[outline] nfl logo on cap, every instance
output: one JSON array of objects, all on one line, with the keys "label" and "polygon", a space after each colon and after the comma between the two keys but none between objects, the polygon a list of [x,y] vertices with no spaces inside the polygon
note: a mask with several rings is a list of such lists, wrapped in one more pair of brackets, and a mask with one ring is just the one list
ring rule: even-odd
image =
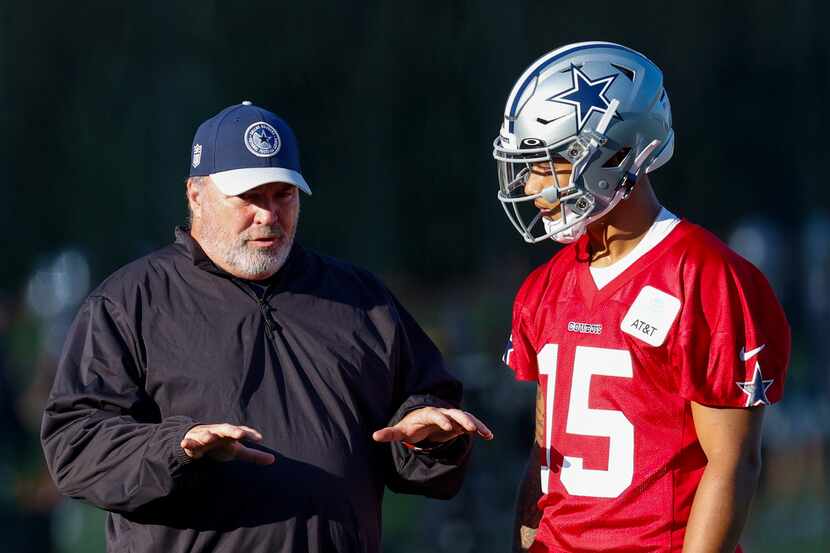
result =
[{"label": "nfl logo on cap", "polygon": [[190,176],[209,176],[220,191],[227,196],[238,195],[258,186],[271,182],[282,182],[291,184],[311,195],[311,190],[301,173],[298,147],[295,135],[287,123],[270,111],[246,101],[226,108],[200,125],[193,140]]},{"label": "nfl logo on cap", "polygon": [[201,158],[202,148],[201,144],[194,144],[193,149],[192,163],[192,167],[195,168],[200,164]]}]

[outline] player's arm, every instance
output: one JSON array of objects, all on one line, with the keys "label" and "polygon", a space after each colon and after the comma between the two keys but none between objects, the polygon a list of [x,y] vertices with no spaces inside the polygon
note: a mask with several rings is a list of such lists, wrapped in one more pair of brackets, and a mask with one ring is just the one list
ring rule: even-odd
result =
[{"label": "player's arm", "polygon": [[699,441],[708,461],[694,499],[685,537],[683,553],[734,553],[749,511],[751,501],[757,487],[761,468],[761,431],[764,411],[762,407],[743,409],[717,408],[707,407],[692,401],[692,414]]},{"label": "player's arm", "polygon": [[544,423],[545,419],[543,395],[541,386],[537,386],[537,393],[535,405],[535,424],[534,441],[527,464],[525,472],[519,487],[517,500],[513,542],[513,551],[517,553],[528,551],[535,538],[541,516],[537,503],[542,494],[540,479],[540,465],[542,456],[541,452],[544,442]]}]

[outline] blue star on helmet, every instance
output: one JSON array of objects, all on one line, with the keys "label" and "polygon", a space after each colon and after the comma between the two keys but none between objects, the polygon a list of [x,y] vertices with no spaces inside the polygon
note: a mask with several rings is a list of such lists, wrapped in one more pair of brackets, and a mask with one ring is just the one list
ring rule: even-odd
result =
[{"label": "blue star on helmet", "polygon": [[775,379],[764,379],[760,368],[760,364],[756,360],[753,376],[750,381],[742,382],[736,382],[737,385],[747,397],[745,406],[749,407],[761,405],[769,405],[770,403],[766,393],[769,388],[773,383]]},{"label": "blue star on helmet", "polygon": [[618,75],[610,75],[593,80],[588,77],[576,66],[571,66],[572,88],[547,99],[551,101],[575,106],[577,117],[577,132],[580,132],[592,113],[605,114],[611,101],[605,95],[608,89]]}]

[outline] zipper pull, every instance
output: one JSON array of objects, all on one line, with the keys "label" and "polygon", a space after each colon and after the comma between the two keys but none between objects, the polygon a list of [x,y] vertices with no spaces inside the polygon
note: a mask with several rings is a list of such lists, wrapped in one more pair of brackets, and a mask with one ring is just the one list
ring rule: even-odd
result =
[{"label": "zipper pull", "polygon": [[269,333],[269,334],[273,334],[276,329],[274,327],[276,323],[272,321],[268,307],[266,303],[260,298],[258,300],[259,307],[265,322],[266,327]]}]

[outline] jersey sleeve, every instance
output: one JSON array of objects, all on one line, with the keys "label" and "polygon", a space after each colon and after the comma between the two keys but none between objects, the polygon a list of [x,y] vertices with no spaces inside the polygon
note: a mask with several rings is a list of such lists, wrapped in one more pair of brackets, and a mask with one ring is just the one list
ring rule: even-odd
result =
[{"label": "jersey sleeve", "polygon": [[680,320],[678,357],[674,365],[680,367],[679,392],[685,399],[706,405],[728,407],[750,407],[775,403],[782,397],[790,350],[790,332],[786,317],[769,284],[761,272],[748,262],[725,248],[724,255],[713,255],[689,273],[693,276],[685,281],[686,292]]},{"label": "jersey sleeve", "polygon": [[531,328],[528,324],[527,310],[517,298],[513,310],[511,333],[508,339],[502,361],[513,370],[517,379],[522,380],[535,381],[538,377],[538,370],[535,351],[530,333]]}]

